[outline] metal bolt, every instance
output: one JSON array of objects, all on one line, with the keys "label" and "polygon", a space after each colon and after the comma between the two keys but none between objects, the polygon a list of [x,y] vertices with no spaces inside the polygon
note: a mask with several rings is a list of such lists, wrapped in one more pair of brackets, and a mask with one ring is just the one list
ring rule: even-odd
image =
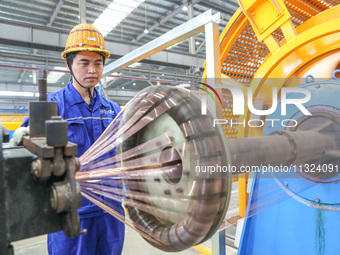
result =
[{"label": "metal bolt", "polygon": [[178,188],[177,187],[176,192],[182,194],[183,192],[183,188]]},{"label": "metal bolt", "polygon": [[31,173],[37,177],[40,178],[41,168],[41,162],[38,158],[38,160],[32,162],[31,167]]},{"label": "metal bolt", "polygon": [[319,198],[315,198],[315,202],[320,203],[320,199]]},{"label": "metal bolt", "polygon": [[284,183],[287,188],[288,186],[288,182],[286,182]]},{"label": "metal bolt", "polygon": [[255,16],[256,14],[256,12],[255,12],[251,15]]}]

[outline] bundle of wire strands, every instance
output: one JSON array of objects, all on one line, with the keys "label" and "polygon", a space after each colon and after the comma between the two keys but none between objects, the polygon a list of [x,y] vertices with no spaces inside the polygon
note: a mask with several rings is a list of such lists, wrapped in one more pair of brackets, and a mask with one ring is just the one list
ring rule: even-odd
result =
[{"label": "bundle of wire strands", "polygon": [[[218,230],[225,217],[230,197],[231,181],[229,174],[212,174],[197,170],[196,166],[227,165],[228,154],[221,130],[213,126],[212,114],[200,115],[201,102],[197,97],[185,90],[164,86],[152,86],[142,91],[133,98],[120,113],[91,148],[80,158],[81,168],[76,177],[80,184],[82,195],[118,219],[134,229],[147,241],[152,245],[164,251],[180,251],[191,247],[207,240]],[[121,209],[121,203],[126,210],[126,216]]]}]

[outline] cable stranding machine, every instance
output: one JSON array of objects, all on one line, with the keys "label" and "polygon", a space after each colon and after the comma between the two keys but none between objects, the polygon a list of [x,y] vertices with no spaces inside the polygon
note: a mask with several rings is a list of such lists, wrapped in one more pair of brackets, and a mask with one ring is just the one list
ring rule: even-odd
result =
[{"label": "cable stranding machine", "polygon": [[[264,110],[269,108],[272,96],[272,80],[275,79],[275,87],[294,87],[301,84],[291,78],[304,78],[308,75],[318,78],[330,78],[334,70],[338,68],[340,20],[338,18],[339,8],[336,1],[329,2],[321,1],[274,1],[240,1],[241,8],[237,10],[222,33],[219,38],[220,51],[217,50],[218,22],[216,15],[212,22],[204,23],[206,35],[206,69],[201,81],[215,85],[227,80],[245,91],[248,87],[252,88],[254,98]],[[147,57],[196,33],[202,31],[203,23],[191,29],[196,31],[191,34],[187,28],[194,23],[190,21],[171,31],[125,56],[106,67],[104,74],[121,69],[133,63]],[[232,115],[232,108],[233,104],[230,100],[229,90],[219,88],[218,93],[223,97],[223,107],[215,109],[217,117],[222,119],[231,118],[234,122],[248,121],[255,117],[246,107],[245,115]],[[239,126],[231,128],[225,125],[223,129],[226,139],[262,136],[266,128],[252,128]],[[240,215],[245,216],[247,194],[245,193],[246,178],[239,178],[241,191],[239,195],[244,197],[240,200]],[[314,115],[328,120],[333,118],[321,111],[313,113]],[[313,123],[309,120],[302,125],[302,130],[312,130]],[[256,149],[259,144],[269,140],[259,139],[259,143],[254,143],[252,148]],[[249,250],[245,253],[240,248],[241,254],[249,254]],[[295,138],[284,135],[290,141]],[[230,152],[237,154],[243,151],[242,150]],[[293,151],[298,149],[294,146],[289,149]],[[219,253],[223,253],[223,248],[219,247]],[[296,117],[297,112],[289,112]],[[239,143],[230,141],[230,145]],[[337,125],[337,120],[330,126]],[[319,205],[312,204],[315,209]],[[322,102],[326,105],[330,102]],[[337,149],[336,145],[331,149]],[[278,144],[275,140],[273,145]],[[318,130],[323,130],[321,126]]]},{"label": "cable stranding machine", "polygon": [[[245,91],[248,87],[252,88],[256,105],[262,109],[268,109],[272,98],[273,78],[277,88],[299,86],[309,90],[313,99],[306,105],[314,117],[305,117],[295,108],[288,107],[287,115],[299,121],[299,125],[295,128],[284,130],[270,126],[259,128],[222,126],[225,138],[240,138],[227,141],[228,162],[235,165],[250,165],[269,162],[291,164],[300,160],[307,162],[335,162],[339,157],[338,133],[340,122],[338,107],[340,108],[336,95],[339,89],[336,83],[327,81],[302,85],[289,78],[303,78],[309,75],[319,78],[329,78],[338,65],[340,29],[339,8],[336,1],[329,2],[321,1],[240,1],[241,7],[234,15],[220,36],[218,30],[219,14],[214,15],[209,11],[168,32],[162,36],[117,60],[104,68],[104,75],[139,61],[197,33],[205,31],[206,41],[206,70],[201,80],[216,87],[227,80]],[[339,175],[314,176],[302,170],[302,178],[258,178],[254,181],[240,247],[239,254],[258,254],[261,248],[261,254],[279,254],[289,246],[297,254],[323,254],[336,249],[336,235],[330,236],[333,232],[338,216],[337,184]],[[219,209],[218,216],[211,225],[203,223],[207,233],[199,237],[181,225],[181,234],[176,233],[177,229],[170,226],[168,236],[160,234],[168,246],[158,245],[161,249],[175,251],[187,248],[195,244],[195,240],[206,240],[217,230],[226,211],[229,199],[225,194],[230,192],[230,184],[226,182],[220,186],[228,189],[213,193],[221,206],[225,205],[225,210]],[[233,104],[227,90],[222,88],[219,92],[223,99],[223,108],[216,108],[217,118],[231,118],[234,122],[248,121],[256,117],[246,108],[245,115],[234,116],[231,111]],[[158,89],[149,89],[151,96],[163,93],[166,99],[172,92],[179,103],[165,118],[170,117],[177,121],[173,125],[176,131],[179,119],[185,120],[188,116],[182,111],[180,118],[176,113],[184,98],[177,90]],[[263,208],[263,196],[269,196],[263,190],[269,190],[280,198],[282,202]],[[164,224],[154,221],[152,226],[147,224],[142,228],[157,232]],[[192,201],[199,208],[205,204],[209,205],[206,193],[204,201]],[[142,221],[151,219],[150,215],[135,211]],[[206,183],[206,187],[213,187],[213,181],[203,180],[197,183]],[[300,180],[307,182],[308,189],[301,190]],[[270,144],[268,151],[256,149],[265,144]],[[184,214],[188,221],[195,219],[195,214]],[[272,115],[280,120],[279,107]],[[294,242],[302,234],[306,237],[301,242]],[[219,244],[219,253],[225,253],[223,245]],[[221,242],[224,236],[219,234],[217,241]],[[245,201],[242,208],[241,214],[245,213]],[[209,216],[209,210],[205,210],[205,216]],[[199,228],[200,222],[191,229]],[[245,184],[245,178],[238,178]],[[134,109],[125,113],[133,114]],[[149,129],[157,128],[157,123]],[[285,212],[281,215],[277,216],[277,212]],[[203,117],[200,121],[207,121]],[[200,191],[198,186],[195,191]],[[292,95],[287,96],[292,99]]]},{"label": "cable stranding machine", "polygon": [[[240,7],[230,20],[220,36],[220,54],[221,74],[224,81],[232,79],[238,82],[237,86],[245,91],[248,87],[252,88],[254,101],[259,100],[263,110],[270,107],[262,102],[271,102],[273,79],[278,90],[282,87],[294,87],[300,84],[297,79],[303,79],[308,76],[322,79],[331,79],[332,73],[340,67],[340,42],[339,17],[340,9],[337,1],[313,1],[239,0]],[[257,178],[253,185],[247,213],[246,174],[241,174],[238,179],[239,183],[239,208],[240,216],[246,216],[245,224],[238,254],[284,254],[288,248],[292,254],[336,254],[337,247],[336,242],[330,235],[335,232],[338,213],[333,209],[319,207],[320,196],[325,196],[320,200],[331,206],[338,204],[338,200],[329,195],[339,189],[336,185],[337,179],[330,179],[328,183],[314,179],[311,183],[319,184],[307,191],[294,190],[294,184],[298,187],[297,180],[288,179],[274,180]],[[307,105],[322,114],[332,108],[339,108],[337,101],[331,94],[336,94],[338,90],[336,85],[325,82],[309,86],[315,99]],[[216,112],[219,119],[230,119],[235,122],[248,121],[256,117],[247,110],[245,115],[232,115],[232,108],[233,103],[228,90],[220,89],[218,94],[222,95],[223,109]],[[240,125],[232,127],[224,124],[223,129],[226,139],[249,137],[256,137],[273,132],[266,126],[259,128],[244,127]],[[281,186],[283,193],[298,197],[299,203],[292,199],[287,199],[263,213],[258,213],[265,209],[260,205],[269,196],[265,189],[269,189],[275,185]],[[290,115],[297,119],[296,113],[292,110]],[[333,113],[333,118],[337,118],[338,112]],[[325,109],[321,109],[321,105],[328,105]],[[207,81],[205,74],[202,81]],[[276,113],[277,118],[283,117]],[[276,198],[281,196],[276,193]],[[301,240],[300,236],[306,237]],[[272,192],[277,193],[274,188]],[[309,207],[302,204],[307,203]]]}]

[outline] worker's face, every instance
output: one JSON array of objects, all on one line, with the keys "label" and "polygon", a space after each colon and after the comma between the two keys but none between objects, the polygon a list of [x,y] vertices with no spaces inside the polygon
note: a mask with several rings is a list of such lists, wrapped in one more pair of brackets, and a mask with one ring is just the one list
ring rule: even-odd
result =
[{"label": "worker's face", "polygon": [[[95,86],[100,80],[103,72],[103,58],[100,54],[93,52],[88,51],[80,52],[74,57],[72,65],[72,70],[74,75],[81,85],[87,88],[91,88]],[[75,84],[77,82],[74,80]]]}]

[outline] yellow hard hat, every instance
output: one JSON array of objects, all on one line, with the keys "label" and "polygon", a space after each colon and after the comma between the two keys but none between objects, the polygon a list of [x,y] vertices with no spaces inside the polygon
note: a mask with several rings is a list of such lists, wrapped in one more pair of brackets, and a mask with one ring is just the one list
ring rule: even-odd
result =
[{"label": "yellow hard hat", "polygon": [[65,59],[67,54],[71,52],[80,51],[92,51],[101,52],[105,53],[105,59],[109,58],[110,52],[106,50],[104,39],[102,35],[99,30],[90,24],[79,24],[72,29],[69,34],[67,40],[66,44],[65,49],[60,55]]}]

